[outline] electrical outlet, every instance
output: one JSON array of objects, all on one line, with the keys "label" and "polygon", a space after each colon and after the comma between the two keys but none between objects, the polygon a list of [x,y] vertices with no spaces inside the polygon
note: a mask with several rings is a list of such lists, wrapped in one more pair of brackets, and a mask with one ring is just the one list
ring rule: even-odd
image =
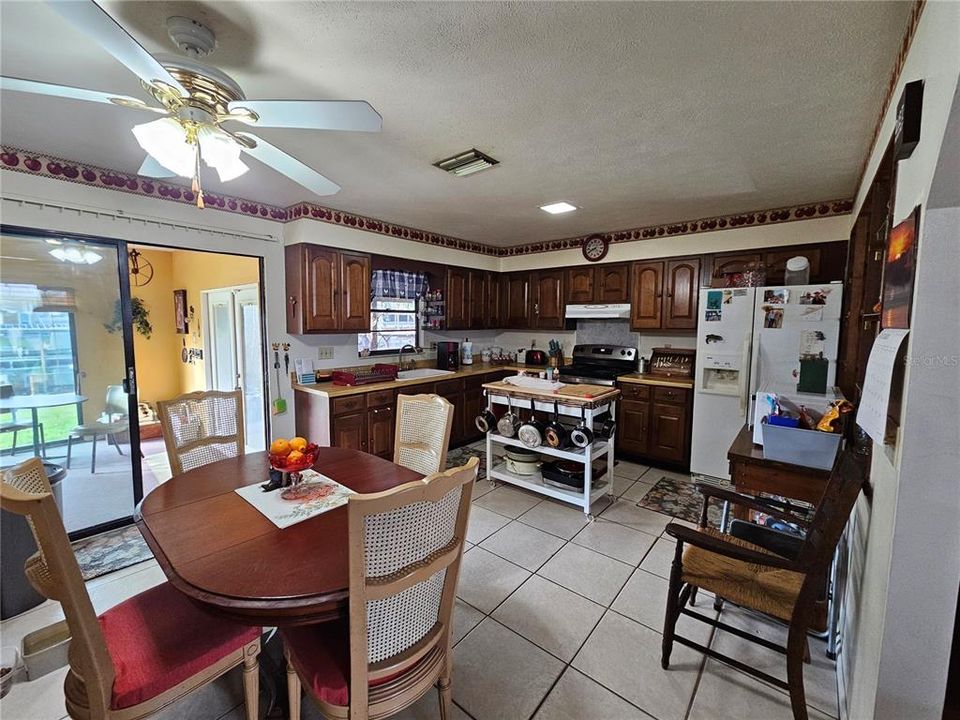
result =
[{"label": "electrical outlet", "polygon": [[431,341],[429,345],[429,350],[435,352],[437,349],[437,342],[433,341]]},{"label": "electrical outlet", "polygon": [[333,346],[321,346],[317,348],[317,360],[330,360],[334,359],[334,355],[335,349]]}]

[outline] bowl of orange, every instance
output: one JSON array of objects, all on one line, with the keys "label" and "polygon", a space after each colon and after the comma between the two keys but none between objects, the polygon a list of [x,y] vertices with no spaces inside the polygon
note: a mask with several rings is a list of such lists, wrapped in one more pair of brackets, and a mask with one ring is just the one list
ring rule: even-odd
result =
[{"label": "bowl of orange", "polygon": [[301,437],[295,437],[288,440],[284,438],[275,439],[271,444],[269,454],[270,466],[274,469],[286,473],[300,472],[309,468],[315,463],[320,448],[315,443],[311,443]]}]

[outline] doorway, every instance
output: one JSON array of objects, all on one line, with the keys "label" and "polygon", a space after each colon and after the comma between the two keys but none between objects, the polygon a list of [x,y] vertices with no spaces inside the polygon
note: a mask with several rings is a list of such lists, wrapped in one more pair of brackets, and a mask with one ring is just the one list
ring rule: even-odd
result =
[{"label": "doorway", "polygon": [[244,285],[235,287],[204,291],[204,309],[206,333],[205,344],[210,351],[206,354],[208,389],[228,391],[241,388],[243,395],[246,452],[265,450],[265,421],[263,344],[259,285]]},{"label": "doorway", "polygon": [[0,236],[0,428],[0,466],[11,466],[34,456],[43,458],[68,532],[73,539],[129,523],[135,506],[142,498],[136,395],[131,311],[122,299],[129,296],[126,242],[4,227]]}]

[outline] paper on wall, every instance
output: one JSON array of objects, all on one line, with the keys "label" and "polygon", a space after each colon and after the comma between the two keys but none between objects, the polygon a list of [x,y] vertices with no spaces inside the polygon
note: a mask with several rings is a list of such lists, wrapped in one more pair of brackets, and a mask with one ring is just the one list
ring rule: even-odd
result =
[{"label": "paper on wall", "polygon": [[801,309],[800,318],[801,322],[822,322],[823,318],[823,306],[806,306]]},{"label": "paper on wall", "polygon": [[885,329],[875,339],[868,361],[860,404],[857,413],[857,424],[877,443],[883,446],[885,439],[888,408],[893,372],[899,349],[909,330],[905,329]]}]

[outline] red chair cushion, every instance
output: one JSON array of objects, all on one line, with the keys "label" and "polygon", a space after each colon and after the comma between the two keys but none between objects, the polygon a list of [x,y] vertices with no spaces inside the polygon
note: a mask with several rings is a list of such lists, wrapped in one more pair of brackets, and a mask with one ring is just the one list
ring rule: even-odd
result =
[{"label": "red chair cushion", "polygon": [[[292,665],[302,680],[317,698],[332,705],[349,706],[349,682],[350,668],[349,623],[347,619],[339,619],[325,623],[287,628],[280,631]],[[386,683],[400,675],[404,671],[379,679],[370,683],[371,687]]]},{"label": "red chair cushion", "polygon": [[259,637],[262,630],[241,625],[224,619],[198,606],[167,582],[131,598],[105,612],[99,620],[116,673],[112,691],[111,708],[120,710],[146,701],[177,685]]}]

